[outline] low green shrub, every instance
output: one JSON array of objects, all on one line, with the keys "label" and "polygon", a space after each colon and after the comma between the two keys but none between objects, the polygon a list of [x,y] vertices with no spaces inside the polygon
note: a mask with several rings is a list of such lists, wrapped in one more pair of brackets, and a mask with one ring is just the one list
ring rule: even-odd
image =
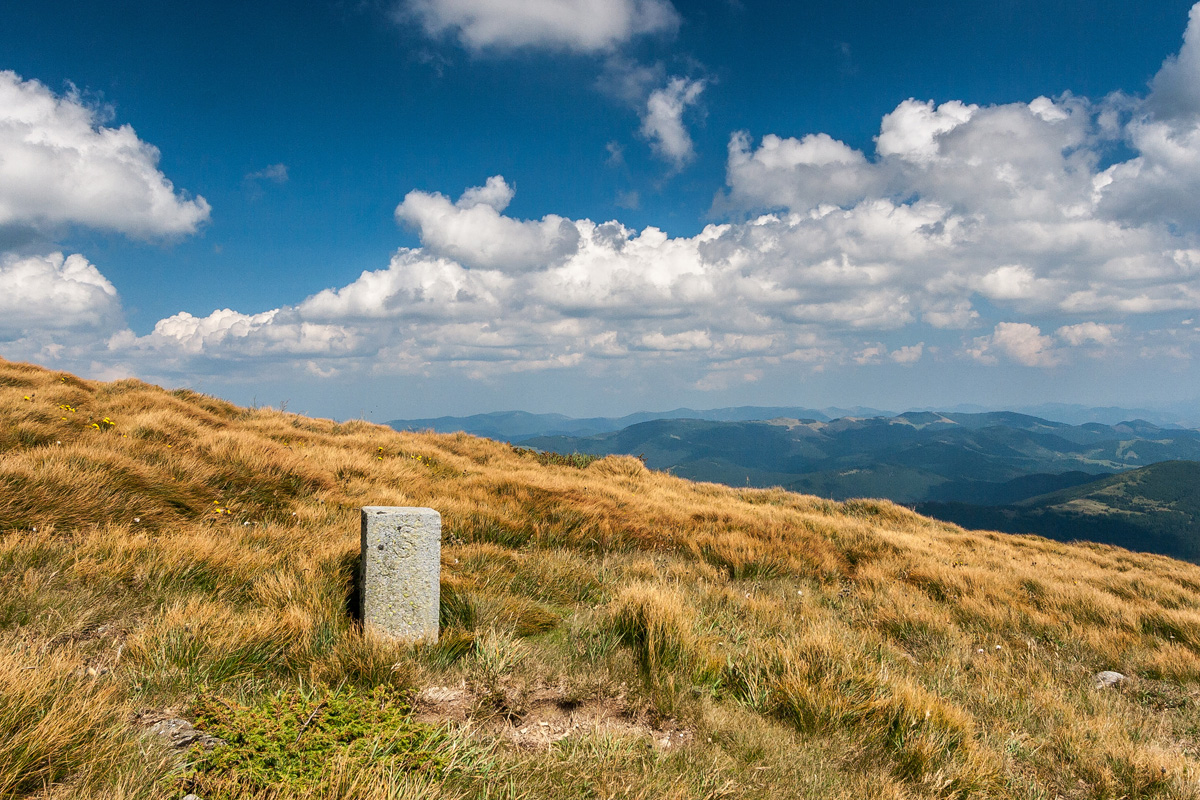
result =
[{"label": "low green shrub", "polygon": [[197,747],[192,754],[192,767],[176,788],[213,800],[267,792],[283,798],[310,793],[327,781],[332,766],[358,765],[441,777],[452,763],[463,764],[451,756],[451,738],[446,728],[413,721],[405,694],[383,685],[369,691],[349,686],[308,697],[296,690],[267,697],[252,706],[242,706],[210,694],[202,695],[192,706],[197,728],[227,743],[206,751]]}]

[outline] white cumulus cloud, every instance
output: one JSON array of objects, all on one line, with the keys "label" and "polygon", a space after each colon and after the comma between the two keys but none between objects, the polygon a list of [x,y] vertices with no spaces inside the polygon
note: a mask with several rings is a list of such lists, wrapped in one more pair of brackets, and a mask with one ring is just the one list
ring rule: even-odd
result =
[{"label": "white cumulus cloud", "polygon": [[158,168],[159,151],[139,138],[131,126],[105,127],[97,111],[84,104],[73,92],[59,96],[38,81],[25,81],[12,71],[0,71],[0,227],[13,226],[42,230],[73,224],[139,236],[153,236],[192,233],[209,218],[210,207],[203,197],[190,198],[179,192]]},{"label": "white cumulus cloud", "polygon": [[985,363],[995,363],[997,355],[1002,355],[1021,365],[1035,367],[1051,367],[1059,363],[1059,358],[1053,347],[1053,339],[1042,334],[1039,327],[1026,323],[1004,322],[997,324],[992,334],[988,336],[976,338],[967,351],[972,357]]},{"label": "white cumulus cloud", "polygon": [[1110,346],[1117,343],[1117,335],[1121,330],[1121,326],[1091,322],[1085,322],[1061,327],[1055,332],[1056,336],[1071,346],[1078,346],[1089,343],[1093,343],[1103,346]]},{"label": "white cumulus cloud", "polygon": [[696,104],[706,85],[705,80],[672,77],[666,86],[651,92],[642,115],[641,133],[649,140],[655,153],[679,168],[691,161],[695,154],[692,140],[683,120],[685,110]]},{"label": "white cumulus cloud", "polygon": [[526,48],[562,49],[583,52],[607,51],[640,35],[675,31],[679,24],[679,15],[669,0],[408,0],[400,6],[400,17],[415,17],[430,36],[452,33],[471,50]]},{"label": "white cumulus cloud", "polygon": [[0,342],[51,331],[108,331],[121,320],[121,309],[116,289],[104,275],[81,255],[64,256],[61,252],[46,255],[21,257],[11,255],[0,258]]},{"label": "white cumulus cloud", "polygon": [[906,160],[918,162],[931,161],[940,154],[939,138],[969,120],[979,107],[965,104],[959,101],[950,101],[936,107],[933,102],[920,102],[910,98],[883,118],[880,133],[876,140],[877,152],[882,156],[896,156]]},{"label": "white cumulus cloud", "polygon": [[411,191],[395,210],[396,219],[417,229],[422,243],[430,252],[455,259],[470,267],[516,271],[542,269],[560,262],[575,252],[579,243],[579,231],[570,221],[556,215],[548,215],[539,221],[516,220],[501,214],[514,194],[501,176],[493,176],[484,186],[467,189],[455,204],[439,193]]},{"label": "white cumulus cloud", "polygon": [[733,207],[756,207],[809,208],[824,204],[845,205],[854,203],[883,188],[882,176],[876,171],[865,168],[868,160],[862,153],[823,133],[806,135],[800,139],[784,138],[771,134],[764,136],[759,147],[752,150],[749,134],[738,131],[730,139],[727,167],[731,195],[727,202]]},{"label": "white cumulus cloud", "polygon": [[910,365],[914,364],[920,360],[924,354],[925,346],[924,342],[920,342],[914,345],[903,346],[891,352],[888,356],[893,362],[904,365]]},{"label": "white cumulus cloud", "polygon": [[1166,59],[1160,70],[1152,80],[1149,106],[1155,117],[1167,120],[1200,116],[1200,88],[1195,77],[1200,74],[1200,3],[1191,8],[1182,48],[1179,53]]},{"label": "white cumulus cloud", "polygon": [[153,362],[153,370],[188,372],[195,359],[218,358],[229,364],[241,361],[258,362],[308,360],[312,357],[343,357],[356,355],[360,345],[361,334],[344,326],[308,322],[289,309],[275,309],[257,314],[246,314],[228,309],[220,309],[203,318],[182,312],[159,321],[150,334],[139,338],[127,329],[116,334],[108,342],[108,350],[125,358],[142,357]]},{"label": "white cumulus cloud", "polygon": [[707,331],[693,330],[668,335],[658,331],[652,332],[641,337],[640,344],[647,349],[653,350],[676,351],[703,350],[710,348],[712,343]]},{"label": "white cumulus cloud", "polygon": [[[731,136],[726,189],[714,201],[714,211],[743,218],[741,239],[763,259],[778,249],[789,251],[795,270],[828,287],[838,284],[862,297],[868,284],[877,300],[889,291],[896,320],[920,319],[936,328],[968,327],[978,323],[980,299],[996,306],[1001,314],[1140,315],[1196,308],[1200,301],[1200,32],[1200,13],[1194,9],[1181,53],[1167,60],[1146,97],[1114,96],[1097,102],[1071,95],[987,107],[954,100],[940,105],[909,99],[883,118],[873,154],[859,151],[821,132],[792,138],[767,133],[757,144],[743,131]],[[1120,143],[1133,154],[1107,166]]]}]

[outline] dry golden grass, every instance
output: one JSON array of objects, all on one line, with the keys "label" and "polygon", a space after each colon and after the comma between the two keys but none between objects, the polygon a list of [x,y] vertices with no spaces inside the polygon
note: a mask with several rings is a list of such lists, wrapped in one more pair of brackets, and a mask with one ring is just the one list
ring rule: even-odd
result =
[{"label": "dry golden grass", "polygon": [[[607,458],[582,468],[541,465],[532,454],[466,435],[404,434],[364,422],[335,423],[266,409],[249,410],[187,391],[169,392],[134,381],[99,383],[0,360],[0,796],[181,798],[186,767],[142,734],[133,716],[143,709],[184,710],[203,697],[246,709],[283,691],[330,698],[348,686],[389,686],[409,695],[426,686],[467,685],[476,721],[520,720],[530,693],[552,687],[570,702],[605,700],[636,720],[668,720],[692,733],[687,745],[663,751],[636,737],[581,732],[537,753],[506,747],[478,724],[453,727],[453,768],[435,776],[333,753],[321,788],[247,788],[231,777],[223,796],[362,798],[446,797],[1183,798],[1200,798],[1200,566],[1109,548],[960,530],[883,501],[831,502],[776,490],[737,490],[649,472],[635,458]],[[429,505],[443,514],[443,639],[436,647],[402,646],[362,633],[348,615],[361,505]],[[1090,676],[1108,668],[1134,677],[1119,689],[1097,690]]]}]

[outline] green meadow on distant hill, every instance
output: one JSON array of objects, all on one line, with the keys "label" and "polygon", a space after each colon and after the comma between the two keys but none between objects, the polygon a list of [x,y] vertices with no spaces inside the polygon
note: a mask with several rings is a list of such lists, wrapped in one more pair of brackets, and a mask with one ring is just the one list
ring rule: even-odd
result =
[{"label": "green meadow on distant hill", "polygon": [[1033,533],[1064,541],[1079,539],[1169,555],[1192,561],[1200,561],[1200,463],[1189,461],[1170,461],[1091,481],[1082,485],[1034,497],[1008,505],[981,506],[958,503],[923,503],[916,506],[916,511],[969,527],[991,529],[1016,533]]}]

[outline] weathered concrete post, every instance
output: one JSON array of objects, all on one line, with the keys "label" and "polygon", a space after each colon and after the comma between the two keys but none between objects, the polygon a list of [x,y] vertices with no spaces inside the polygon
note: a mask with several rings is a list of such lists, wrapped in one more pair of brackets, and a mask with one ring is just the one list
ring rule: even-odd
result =
[{"label": "weathered concrete post", "polygon": [[362,508],[360,583],[361,608],[364,625],[398,638],[436,642],[439,632],[441,516],[431,508],[369,506]]}]

